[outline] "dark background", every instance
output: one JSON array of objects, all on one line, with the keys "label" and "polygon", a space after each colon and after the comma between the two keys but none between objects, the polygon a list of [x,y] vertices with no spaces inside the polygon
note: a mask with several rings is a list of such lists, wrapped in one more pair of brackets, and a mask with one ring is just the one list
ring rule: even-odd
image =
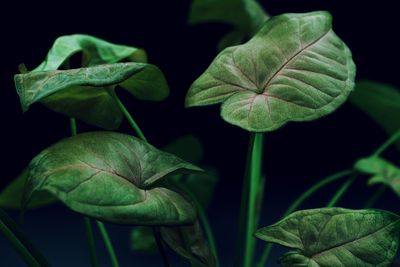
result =
[{"label": "dark background", "polygon": [[[2,154],[0,188],[16,177],[21,169],[26,166],[32,157],[49,145],[70,134],[67,117],[53,113],[40,105],[35,105],[23,115],[13,83],[13,75],[18,72],[17,65],[24,62],[29,69],[36,67],[44,58],[53,41],[60,35],[79,33],[91,34],[112,42],[146,48],[150,62],[157,65],[164,71],[170,86],[170,97],[162,103],[141,102],[122,92],[119,93],[148,138],[155,146],[161,147],[183,134],[194,134],[204,143],[205,155],[204,163],[216,166],[219,170],[221,179],[209,211],[211,223],[214,227],[223,267],[232,266],[233,252],[239,209],[241,183],[249,134],[238,128],[225,123],[219,116],[219,106],[196,108],[185,110],[183,106],[184,97],[191,83],[205,70],[217,53],[216,45],[220,37],[229,30],[230,26],[214,23],[188,27],[187,17],[190,0],[170,1],[134,1],[126,2],[115,0],[106,2],[90,2],[54,1],[50,3],[42,3],[37,1],[0,3],[1,46],[2,50],[0,78],[1,149]],[[264,170],[267,175],[265,198],[260,226],[277,221],[291,201],[310,185],[329,174],[350,167],[357,158],[368,155],[387,138],[386,134],[365,115],[347,102],[333,114],[314,122],[300,123],[291,123],[274,132],[266,134]],[[264,0],[260,1],[268,12],[273,15],[289,12],[304,12],[316,10],[329,10],[334,18],[334,31],[345,41],[352,51],[358,69],[357,78],[374,80],[400,86],[398,69],[399,56],[397,36],[399,27],[396,1],[350,1]],[[89,266],[89,260],[81,217],[58,204],[27,213],[23,228],[55,267]],[[140,255],[129,252],[128,226],[108,226],[122,266],[162,266],[157,257]],[[376,188],[365,187],[365,179],[360,178],[338,205],[350,208],[360,208]],[[0,267],[14,267],[25,266],[4,238],[0,237]],[[304,207],[323,207],[338,186],[335,185],[316,195]],[[389,190],[375,207],[398,212],[398,200]],[[107,256],[99,241],[102,266],[110,266]],[[400,163],[395,152],[393,148],[384,154],[394,162]],[[125,122],[119,131],[133,133]],[[78,130],[85,131],[94,129],[79,123]],[[9,212],[13,218],[18,218],[18,212]],[[277,248],[273,254],[275,260],[279,252]]]}]

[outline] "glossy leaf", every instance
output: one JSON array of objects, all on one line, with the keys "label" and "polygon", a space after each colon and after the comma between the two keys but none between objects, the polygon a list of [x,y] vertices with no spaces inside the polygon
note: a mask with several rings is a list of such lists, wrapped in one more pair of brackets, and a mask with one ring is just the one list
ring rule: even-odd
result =
[{"label": "glossy leaf", "polygon": [[157,251],[157,247],[156,242],[154,238],[153,232],[151,227],[137,226],[132,229],[130,236],[131,249],[136,252],[147,253],[155,254]]},{"label": "glossy leaf", "polygon": [[180,255],[188,259],[192,262],[192,266],[199,267],[211,267],[216,266],[215,258],[209,248],[206,239],[205,239],[200,225],[197,220],[194,224],[186,226],[172,227],[161,227],[161,235],[163,239],[170,248]]},{"label": "glossy leaf", "polygon": [[271,18],[255,36],[245,44],[228,48],[220,53],[205,72],[193,83],[186,97],[185,103],[187,107],[210,105],[222,102],[221,111],[222,118],[228,122],[250,131],[259,132],[272,131],[291,121],[307,121],[319,118],[330,113],[340,106],[347,98],[354,85],[355,69],[350,50],[331,29],[331,17],[329,13],[323,11],[300,14],[286,14]]},{"label": "glossy leaf", "polygon": [[[20,175],[11,182],[0,194],[0,208],[20,210],[21,208],[23,196],[24,188],[29,175],[28,169],[27,168],[22,171]],[[57,200],[48,193],[43,192],[43,193],[36,195],[29,204],[26,208],[35,208],[47,205],[54,203]]]},{"label": "glossy leaf", "polygon": [[16,75],[15,82],[23,110],[26,111],[32,103],[41,102],[54,111],[59,112],[71,117],[76,117],[90,124],[98,126],[107,129],[115,129],[120,125],[122,118],[122,114],[112,97],[107,93],[106,89],[114,90],[116,86],[120,86],[139,99],[157,101],[165,99],[168,95],[169,91],[165,78],[160,70],[156,66],[143,63],[116,63],[62,71],[39,71]]},{"label": "glossy leaf", "polygon": [[400,168],[389,162],[381,158],[377,157],[372,157],[368,158],[362,159],[356,162],[355,167],[358,171],[368,174],[372,175],[368,182],[370,184],[382,183],[388,186],[400,197]]},{"label": "glossy leaf", "polygon": [[196,217],[195,209],[186,199],[179,194],[166,188],[156,187],[155,183],[166,176],[176,173],[201,171],[201,169],[168,153],[160,151],[149,144],[129,135],[109,132],[98,132],[78,135],[64,140],[46,149],[33,159],[30,164],[30,176],[25,190],[24,203],[28,203],[31,197],[38,192],[48,192],[56,197],[72,210],[103,221],[124,224],[151,225],[171,225],[192,223]]},{"label": "glossy leaf", "polygon": [[59,69],[61,65],[69,60],[69,58],[78,53],[82,52],[82,66],[91,66],[108,63],[115,63],[124,60],[128,60],[136,62],[147,62],[147,57],[145,51],[141,49],[133,47],[122,45],[113,44],[101,39],[89,35],[79,34],[72,35],[69,35],[58,37],[49,51],[44,62],[43,62],[36,68],[32,71],[46,71]]},{"label": "glossy leaf", "polygon": [[[350,95],[349,99],[351,103],[364,112],[370,117],[390,135],[391,135],[400,128],[400,120],[398,119],[400,112],[400,92],[398,89],[386,84],[379,83],[365,80],[363,81],[357,81],[354,92]],[[398,148],[400,148],[400,143],[398,143]]]},{"label": "glossy leaf", "polygon": [[282,266],[384,266],[389,266],[394,261],[398,246],[400,230],[400,217],[395,214],[380,210],[353,210],[338,208],[323,208],[295,212],[273,225],[261,229],[256,232],[256,237],[268,242],[276,243],[296,250],[283,255],[280,261]]}]

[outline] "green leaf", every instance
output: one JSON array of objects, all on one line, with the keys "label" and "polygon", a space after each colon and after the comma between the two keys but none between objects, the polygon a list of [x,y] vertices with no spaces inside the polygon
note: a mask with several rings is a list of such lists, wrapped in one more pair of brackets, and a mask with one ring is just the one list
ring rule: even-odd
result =
[{"label": "green leaf", "polygon": [[400,197],[400,168],[389,162],[381,158],[377,157],[369,157],[371,158],[366,158],[358,160],[355,165],[355,169],[361,172],[372,175],[368,182],[371,186],[373,184],[380,183],[384,184],[388,186]]},{"label": "green leaf", "polygon": [[120,86],[139,99],[158,101],[165,99],[169,93],[168,85],[162,73],[156,66],[143,63],[118,63],[95,66],[87,68],[83,68],[60,71],[37,71],[24,74],[15,75],[15,82],[23,110],[26,111],[32,103],[40,102],[53,110],[67,115],[67,116],[79,118],[89,124],[95,125],[107,129],[116,129],[120,124],[123,116],[115,102],[106,90],[107,89],[114,90],[116,86]]},{"label": "green leaf", "polygon": [[395,214],[380,210],[353,210],[338,208],[322,208],[295,212],[273,225],[258,230],[255,235],[262,240],[279,244],[296,250],[283,255],[280,261],[282,266],[383,266],[389,266],[394,261],[398,247],[400,228],[400,218]]},{"label": "green leaf", "polygon": [[254,0],[193,0],[190,10],[189,17],[189,24],[195,24],[211,22],[220,22],[232,25],[234,29],[223,37],[218,44],[219,50],[221,50],[226,47],[239,44],[248,39],[256,32],[269,17],[259,3]]},{"label": "green leaf", "polygon": [[156,241],[155,241],[152,229],[149,227],[137,226],[132,229],[130,236],[131,249],[136,252],[155,254],[157,252],[157,248]]},{"label": "green leaf", "polygon": [[191,262],[193,267],[211,267],[216,266],[216,261],[214,256],[208,246],[206,239],[205,239],[199,222],[197,220],[194,224],[186,226],[170,227],[160,227],[162,238],[170,248],[183,257],[188,258]]},{"label": "green leaf", "polygon": [[[364,112],[370,117],[390,135],[391,135],[400,128],[400,120],[398,119],[400,112],[400,92],[397,88],[384,84],[365,80],[356,82],[355,90],[350,95],[349,99],[351,103]],[[399,149],[400,147],[400,143],[397,143]]]},{"label": "green leaf", "polygon": [[[18,177],[13,180],[0,194],[0,208],[20,210],[21,209],[22,201],[23,197],[24,187],[28,178],[29,174],[28,168],[25,168]],[[36,195],[29,204],[26,208],[35,208],[47,205],[54,203],[56,199],[47,193],[43,192],[43,193]]]},{"label": "green leaf", "polygon": [[331,29],[331,17],[328,12],[316,12],[300,14],[286,14],[271,18],[255,36],[245,44],[228,48],[220,53],[205,72],[193,83],[186,97],[185,103],[187,107],[210,105],[222,102],[221,111],[222,118],[228,122],[250,131],[259,132],[272,131],[291,121],[307,121],[319,118],[332,112],[344,102],[354,85],[355,69],[350,50]]},{"label": "green leaf", "polygon": [[30,162],[30,174],[25,191],[24,203],[28,203],[31,197],[38,192],[48,192],[57,198],[72,210],[97,219],[113,223],[144,225],[168,225],[187,224],[193,222],[196,217],[195,208],[183,197],[179,194],[166,188],[156,186],[154,183],[168,175],[179,173],[194,172],[202,170],[168,153],[160,151],[149,144],[129,135],[109,132],[97,132],[78,135],[64,140],[44,150]]},{"label": "green leaf", "polygon": [[164,147],[163,146],[163,151],[173,154],[189,162],[196,163],[200,162],[202,159],[204,154],[203,147],[199,139],[192,135],[186,135],[178,138]]},{"label": "green leaf", "polygon": [[46,60],[32,71],[42,71],[57,70],[61,65],[69,60],[69,58],[76,54],[81,52],[83,54],[82,59],[82,66],[91,66],[108,63],[115,63],[122,60],[128,60],[136,62],[147,62],[147,57],[145,51],[141,49],[133,47],[122,45],[113,44],[101,39],[89,35],[79,34],[72,35],[68,35],[57,38],[47,55]]}]

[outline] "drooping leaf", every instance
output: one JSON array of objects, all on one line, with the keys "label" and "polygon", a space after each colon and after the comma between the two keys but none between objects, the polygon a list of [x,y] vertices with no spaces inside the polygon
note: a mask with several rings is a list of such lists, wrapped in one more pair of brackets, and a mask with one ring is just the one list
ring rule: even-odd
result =
[{"label": "drooping leaf", "polygon": [[[22,171],[20,175],[11,182],[0,194],[0,207],[7,209],[13,209],[20,210],[21,208],[23,196],[24,188],[29,175],[28,167]],[[48,193],[43,192],[43,193],[36,195],[29,204],[26,208],[35,208],[47,205],[54,203],[57,200]]]},{"label": "drooping leaf", "polygon": [[354,168],[361,172],[372,175],[368,182],[371,186],[373,184],[380,183],[384,184],[388,186],[400,197],[400,168],[389,162],[381,158],[377,157],[372,157],[368,158],[365,158],[357,161]]},{"label": "drooping leaf", "polygon": [[48,192],[64,203],[68,207],[75,211],[102,221],[124,224],[151,225],[172,225],[192,223],[196,217],[195,209],[183,196],[169,189],[155,186],[156,181],[174,173],[193,172],[201,170],[197,167],[180,159],[174,155],[158,150],[149,144],[129,135],[109,132],[97,132],[78,135],[64,140],[44,150],[30,162],[30,176],[27,183],[24,198],[24,203],[28,203],[31,197],[38,192]]},{"label": "drooping leaf", "polygon": [[139,99],[157,101],[165,99],[168,95],[169,91],[165,78],[160,70],[154,65],[142,63],[117,63],[115,64],[108,64],[85,68],[74,69],[61,71],[37,71],[24,74],[15,75],[15,82],[23,110],[26,111],[32,103],[40,102],[53,110],[82,120],[89,124],[95,125],[107,129],[115,129],[120,125],[122,118],[122,114],[115,102],[106,90],[107,89],[114,90],[116,86],[120,86]]},{"label": "drooping leaf", "polygon": [[353,210],[338,208],[322,208],[295,212],[273,225],[258,230],[255,235],[262,240],[279,244],[296,250],[283,255],[280,261],[282,266],[381,266],[389,266],[394,261],[399,243],[400,223],[400,217],[395,214],[380,210]]},{"label": "drooping leaf", "polygon": [[[400,92],[398,89],[386,84],[379,83],[371,81],[364,80],[356,82],[355,90],[351,93],[349,98],[350,102],[367,114],[370,117],[390,135],[392,134],[400,128],[400,122],[399,118],[400,114]],[[398,147],[400,150],[400,143],[398,143]]]},{"label": "drooping leaf", "polygon": [[130,237],[131,249],[136,252],[147,253],[153,254],[157,252],[157,248],[156,241],[155,241],[152,229],[149,227],[138,226],[133,228],[130,234]]},{"label": "drooping leaf", "polygon": [[200,162],[203,157],[204,152],[203,147],[199,139],[192,135],[186,135],[178,138],[164,147],[163,146],[163,151],[168,152],[177,156],[189,162],[196,163]]},{"label": "drooping leaf", "polygon": [[222,103],[221,110],[221,117],[228,122],[250,131],[262,132],[275,130],[290,121],[307,121],[319,118],[332,112],[343,103],[354,86],[355,68],[350,51],[344,43],[331,29],[331,17],[329,13],[323,11],[300,14],[286,14],[271,18],[253,38],[245,44],[228,48],[220,53],[205,72],[193,83],[186,97],[185,103],[187,107],[200,106]]},{"label": "drooping leaf", "polygon": [[221,50],[226,47],[239,44],[249,39],[262,25],[269,17],[259,3],[254,0],[193,0],[190,8],[189,17],[189,24],[195,24],[211,22],[219,22],[228,24],[234,26],[233,30],[222,37],[218,45],[220,51]]},{"label": "drooping leaf", "polygon": [[162,238],[170,248],[183,257],[187,258],[192,262],[194,267],[211,267],[216,266],[215,258],[208,246],[207,242],[204,236],[199,222],[197,220],[194,224],[174,227],[160,227]]},{"label": "drooping leaf", "polygon": [[147,62],[147,57],[145,51],[141,49],[133,47],[122,45],[113,44],[101,39],[89,35],[79,34],[72,35],[68,35],[57,38],[47,55],[45,60],[36,68],[32,71],[47,71],[56,70],[71,57],[76,54],[82,52],[82,66],[91,66],[109,63],[115,63],[125,59],[135,62]]}]

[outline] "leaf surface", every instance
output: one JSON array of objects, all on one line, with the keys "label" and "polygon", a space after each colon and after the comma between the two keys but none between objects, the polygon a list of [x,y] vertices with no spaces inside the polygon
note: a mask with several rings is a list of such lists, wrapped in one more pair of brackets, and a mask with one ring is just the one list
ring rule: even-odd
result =
[{"label": "leaf surface", "polygon": [[284,266],[328,266],[332,267],[349,266],[389,266],[394,261],[398,247],[400,228],[400,220],[398,215],[380,210],[353,210],[338,208],[322,208],[295,212],[275,224],[261,229],[256,232],[256,237],[268,242],[276,243],[296,250],[283,255],[279,262]]},{"label": "leaf surface", "polygon": [[66,70],[44,71],[36,71],[25,74],[21,74],[15,75],[15,82],[17,90],[21,103],[23,111],[26,111],[32,103],[41,102],[54,111],[73,117],[79,118],[89,124],[95,125],[107,129],[115,129],[120,125],[122,118],[122,114],[115,102],[105,89],[114,90],[116,86],[120,86],[139,99],[146,100],[159,101],[165,99],[169,93],[168,85],[162,72],[154,65],[143,63],[114,63],[85,68]]},{"label": "leaf surface", "polygon": [[331,18],[329,13],[323,11],[300,14],[285,14],[269,19],[257,34],[245,44],[227,48],[220,53],[207,69],[192,85],[188,92],[185,102],[187,107],[200,106],[222,103],[221,110],[221,117],[228,122],[250,131],[259,132],[272,131],[291,121],[307,121],[319,118],[332,112],[343,103],[354,86],[355,66],[349,49],[337,35],[332,31]]},{"label": "leaf surface", "polygon": [[24,195],[24,203],[28,203],[31,197],[38,192],[48,192],[57,198],[72,210],[97,219],[113,223],[144,225],[175,225],[191,223],[196,217],[195,209],[183,196],[169,189],[155,186],[154,183],[168,175],[185,172],[196,172],[202,170],[168,153],[160,151],[149,144],[129,135],[109,132],[96,132],[83,134],[68,138],[44,150],[30,162],[30,175]]},{"label": "leaf surface", "polygon": [[157,253],[157,247],[156,242],[154,238],[153,232],[151,227],[140,226],[136,226],[131,230],[130,237],[131,249],[136,252],[155,254]]},{"label": "leaf surface", "polygon": [[137,62],[147,62],[147,57],[145,51],[139,48],[122,45],[114,44],[93,36],[81,34],[75,34],[73,35],[68,35],[57,38],[47,55],[45,60],[36,68],[32,71],[46,71],[59,69],[61,65],[69,60],[74,55],[78,53],[82,53],[82,66],[91,66],[108,63],[115,63],[123,60],[127,60]]}]

